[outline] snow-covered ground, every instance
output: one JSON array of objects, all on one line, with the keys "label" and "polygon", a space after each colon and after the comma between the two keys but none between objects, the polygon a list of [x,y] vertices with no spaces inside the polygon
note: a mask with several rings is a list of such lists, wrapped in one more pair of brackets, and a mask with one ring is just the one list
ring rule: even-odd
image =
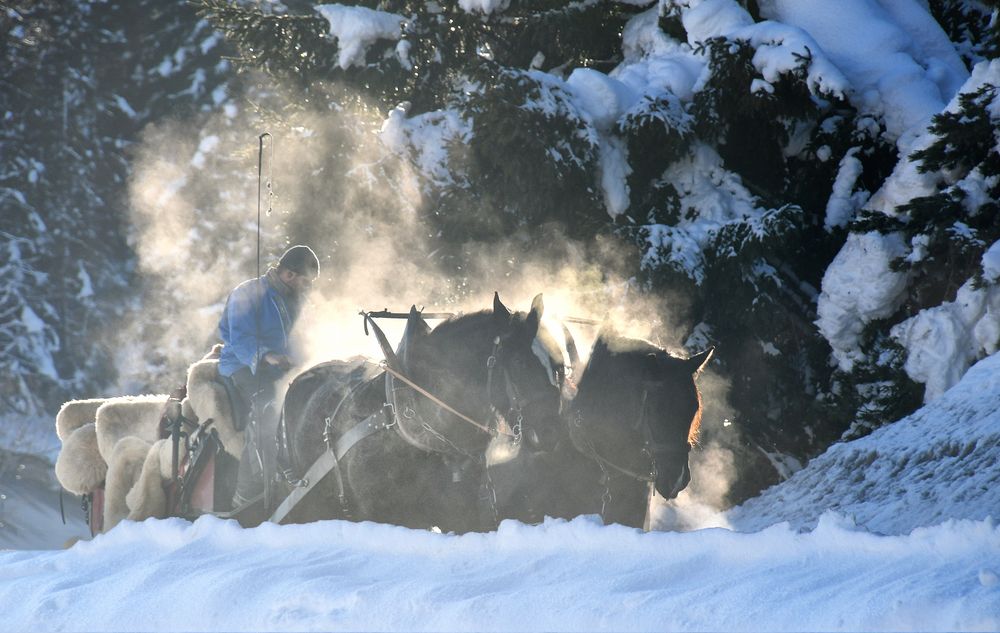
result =
[{"label": "snow-covered ground", "polygon": [[648,532],[600,524],[594,516],[530,526],[506,521],[496,533],[455,536],[374,524],[331,521],[301,526],[266,525],[250,530],[208,516],[192,524],[176,519],[121,524],[110,532],[62,551],[0,551],[0,630],[436,630],[440,631],[561,630],[1000,630],[1000,529],[990,517],[1000,508],[997,464],[1000,448],[1000,354],[976,364],[958,385],[918,412],[860,440],[836,445],[786,482],[726,514],[706,518],[704,524],[731,525],[684,532]]},{"label": "snow-covered ground", "polygon": [[505,522],[497,533],[451,536],[381,525],[336,522],[242,530],[233,523],[205,517],[192,525],[179,520],[124,523],[106,535],[63,552],[9,552],[0,557],[0,599],[4,605],[0,630],[431,630],[437,631],[750,630],[996,630],[1000,625],[1000,530],[991,522],[953,522],[901,536],[877,536],[855,528],[841,516],[830,514],[811,532],[799,533],[784,523],[753,534],[714,529],[690,533],[646,533],[617,526],[605,527],[588,518],[531,527]]}]

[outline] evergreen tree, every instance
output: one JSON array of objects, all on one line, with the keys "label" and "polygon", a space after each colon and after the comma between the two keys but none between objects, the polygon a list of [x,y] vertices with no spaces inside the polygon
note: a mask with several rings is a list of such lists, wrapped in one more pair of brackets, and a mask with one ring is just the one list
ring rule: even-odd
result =
[{"label": "evergreen tree", "polygon": [[[211,103],[211,93],[219,84],[201,53],[195,32],[200,28],[203,37],[215,37],[181,1],[169,7],[160,2],[8,2],[0,19],[5,39],[0,110],[6,116],[0,147],[6,166],[0,185],[0,227],[4,242],[0,264],[9,283],[3,285],[3,314],[0,332],[9,352],[0,361],[0,387],[8,411],[25,420],[51,413],[66,398],[99,395],[115,377],[113,340],[117,327],[135,298],[129,268],[134,261],[128,242],[125,186],[130,172],[126,152],[147,122],[158,117],[181,114],[194,103]],[[186,50],[177,44],[187,38],[195,39]]]},{"label": "evergreen tree", "polygon": [[[636,223],[624,229],[634,240],[653,248],[642,273],[650,287],[688,298],[688,319],[702,324],[701,344],[715,343],[719,367],[732,386],[727,397],[736,413],[733,423],[742,433],[739,443],[729,445],[740,462],[742,485],[731,494],[734,502],[776,480],[772,466],[789,458],[802,461],[824,449],[847,429],[853,416],[828,363],[829,346],[815,328],[817,295],[825,270],[844,242],[848,217],[835,222],[829,211],[830,193],[846,159],[859,165],[850,193],[867,197],[879,187],[894,166],[897,153],[882,139],[881,128],[868,117],[861,117],[841,96],[820,92],[808,81],[813,59],[808,50],[797,58],[797,65],[768,83],[752,61],[757,51],[748,40],[713,38],[695,50],[706,58],[710,74],[689,104],[664,104],[658,117],[639,119],[644,126],[625,126],[630,156],[637,156],[629,183]],[[692,205],[686,192],[678,192],[673,167],[707,146],[717,151],[721,163],[708,178],[735,197],[728,212]],[[683,227],[700,225],[714,227],[693,266],[690,262],[692,245]],[[687,38],[677,7],[661,16],[660,29],[683,41]]]},{"label": "evergreen tree", "polygon": [[[898,236],[909,246],[907,253],[892,262],[893,269],[906,275],[906,289],[894,314],[871,323],[864,330],[859,344],[865,358],[850,373],[836,372],[846,415],[855,419],[848,437],[857,437],[915,410],[923,402],[924,386],[916,382],[907,369],[908,353],[900,344],[898,327],[924,312],[958,301],[962,288],[987,289],[994,284],[983,278],[982,259],[984,252],[1000,239],[1000,208],[997,201],[1000,196],[1000,147],[994,132],[1000,124],[996,108],[998,86],[988,82],[959,97],[957,110],[936,115],[929,129],[933,142],[912,154],[910,159],[918,163],[918,171],[933,177],[938,186],[936,194],[916,197],[897,207],[894,215],[866,211],[850,227],[857,233],[875,232]],[[983,8],[975,2],[973,6],[945,3],[937,6],[958,12],[951,14],[977,18],[963,23],[973,32],[988,39],[986,32],[979,29]],[[985,350],[996,349],[1000,341],[985,342]],[[982,53],[990,50],[988,44],[974,48]]]},{"label": "evergreen tree", "polygon": [[[394,238],[393,225],[405,216],[420,256],[460,280],[472,253],[488,249],[510,268],[537,250],[559,250],[561,241],[609,243],[632,259],[625,268],[643,292],[670,295],[693,348],[717,344],[715,369],[727,380],[739,439],[731,442],[744,484],[730,499],[736,502],[778,478],[772,464],[802,462],[846,432],[855,436],[916,408],[924,392],[906,372],[907,352],[891,331],[907,319],[950,300],[971,280],[981,289],[994,283],[981,274],[982,253],[997,241],[996,86],[986,85],[962,98],[959,110],[934,119],[935,140],[911,158],[940,184],[935,194],[909,201],[896,216],[855,214],[900,160],[882,122],[855,110],[841,94],[821,90],[812,78],[821,52],[797,48],[794,64],[767,80],[756,60],[771,43],[732,36],[688,44],[684,1],[577,2],[514,0],[488,14],[466,11],[456,2],[361,0],[319,10],[308,0],[264,3],[226,1],[61,3],[11,2],[1,19],[6,36],[0,110],[6,117],[0,144],[8,168],[0,177],[0,270],[10,282],[0,291],[0,350],[0,395],[13,411],[38,414],[69,396],[93,395],[110,383],[116,362],[130,390],[164,390],[211,340],[221,289],[192,296],[190,283],[229,286],[248,276],[255,255],[251,238],[256,176],[253,137],[265,128],[286,142],[276,166],[275,214],[265,217],[264,253],[280,252],[286,241],[326,240],[333,271],[347,265],[357,252],[337,234],[347,225],[377,240]],[[901,235],[913,252],[894,264],[909,277],[906,296],[897,313],[868,324],[860,339],[864,358],[848,373],[829,366],[830,347],[816,330],[817,298],[825,271],[850,233],[870,231]],[[613,122],[598,122],[582,104],[571,77],[576,69],[607,73],[625,62],[623,31],[650,23],[663,40],[705,66],[693,94],[644,94]],[[932,0],[930,8],[970,67],[997,56],[996,1]],[[373,39],[337,32],[345,17],[373,26]],[[611,166],[619,171],[624,209],[607,200]],[[755,0],[740,2],[753,22],[762,20]],[[229,67],[226,50],[238,53],[240,77]],[[723,439],[723,432],[706,423],[705,438]],[[414,171],[419,177],[419,196],[408,188]],[[186,267],[170,259],[182,251]]]},{"label": "evergreen tree", "polygon": [[376,102],[386,112],[405,101],[409,118],[440,110],[456,111],[475,131],[469,143],[452,146],[456,179],[449,188],[431,187],[425,191],[434,198],[426,218],[443,241],[442,261],[453,262],[454,251],[470,240],[491,240],[553,221],[575,236],[592,236],[610,222],[601,206],[593,178],[597,157],[594,133],[559,87],[532,68],[544,68],[558,77],[579,66],[611,68],[620,58],[620,34],[627,18],[638,9],[619,3],[566,3],[550,0],[514,2],[501,13],[487,16],[466,12],[453,3],[413,1],[358,2],[344,5],[353,8],[376,8],[384,15],[399,15],[403,24],[398,41],[386,39],[370,44],[362,63],[347,65],[338,61],[339,44],[325,37],[331,26],[308,6],[293,6],[285,13],[270,13],[221,0],[209,0],[199,3],[204,14],[236,43],[247,66],[262,68],[278,78],[292,77],[307,90],[329,81],[343,82]]},{"label": "evergreen tree", "polygon": [[984,59],[993,59],[1000,56],[1000,26],[997,22],[995,15],[1000,6],[995,0],[933,0],[929,4],[932,14],[948,35],[969,67]]},{"label": "evergreen tree", "polygon": [[97,295],[114,296],[124,285],[114,266],[124,260],[124,243],[114,212],[108,213],[110,194],[98,175],[104,170],[120,170],[123,162],[101,137],[97,122],[102,113],[118,111],[116,104],[100,92],[93,80],[98,60],[93,51],[108,42],[110,34],[94,30],[91,7],[41,2],[11,6],[4,13],[6,38],[1,111],[7,112],[2,151],[9,168],[4,172],[2,211],[5,268],[12,283],[5,288],[5,336],[18,350],[3,357],[2,383],[10,411],[25,416],[39,415],[72,391],[97,388],[97,377],[109,371],[107,355],[98,344],[106,322],[114,318],[113,303],[96,304]]}]

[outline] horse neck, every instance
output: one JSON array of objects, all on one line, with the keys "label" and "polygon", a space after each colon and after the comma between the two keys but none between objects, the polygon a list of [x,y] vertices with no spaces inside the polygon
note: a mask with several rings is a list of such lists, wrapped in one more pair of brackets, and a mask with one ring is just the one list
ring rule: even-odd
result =
[{"label": "horse neck", "polygon": [[417,360],[410,369],[417,375],[430,368],[445,370],[460,383],[485,382],[487,358],[492,354],[495,335],[491,313],[475,313],[444,322],[429,333],[414,349]]},{"label": "horse neck", "polygon": [[591,358],[584,370],[574,402],[577,408],[606,408],[610,410],[627,411],[638,405],[642,390],[642,381],[636,373],[634,361],[630,353],[612,354],[606,353],[596,360]]}]

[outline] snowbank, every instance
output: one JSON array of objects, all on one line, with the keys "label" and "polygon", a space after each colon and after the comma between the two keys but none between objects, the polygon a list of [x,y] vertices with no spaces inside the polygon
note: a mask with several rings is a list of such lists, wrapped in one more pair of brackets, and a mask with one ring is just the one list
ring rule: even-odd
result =
[{"label": "snowbank", "polygon": [[506,521],[495,534],[452,536],[380,525],[334,522],[243,530],[234,523],[205,517],[192,525],[179,520],[124,523],[110,533],[60,552],[9,552],[0,554],[0,600],[5,606],[1,630],[376,630],[496,631],[807,630],[996,630],[1000,625],[1000,529],[991,522],[958,521],[903,536],[878,536],[860,531],[841,516],[827,514],[812,532],[798,533],[784,523],[750,535],[715,528],[693,533],[644,533],[583,518],[571,522],[553,521],[534,527]]},{"label": "snowbank", "polygon": [[[917,412],[856,441],[836,444],[786,481],[727,513],[728,520],[739,530],[757,530],[779,521],[788,521],[796,529],[815,526],[823,513],[829,510],[850,514],[864,529],[893,534],[905,534],[918,527],[933,525],[955,519],[981,520],[1000,515],[1000,427],[1000,354],[995,354],[975,364],[955,387]],[[1000,549],[987,554],[1000,563]]]}]

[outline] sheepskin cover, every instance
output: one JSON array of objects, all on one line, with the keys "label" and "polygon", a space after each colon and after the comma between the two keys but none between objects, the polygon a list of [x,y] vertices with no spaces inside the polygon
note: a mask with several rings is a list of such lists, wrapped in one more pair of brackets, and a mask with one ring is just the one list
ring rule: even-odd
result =
[{"label": "sheepskin cover", "polygon": [[65,442],[71,433],[77,429],[87,424],[94,423],[97,409],[108,400],[104,398],[72,400],[63,404],[56,416],[56,432],[60,442]]},{"label": "sheepskin cover", "polygon": [[240,459],[244,445],[243,432],[236,431],[229,399],[218,372],[219,361],[215,359],[203,359],[189,366],[187,378],[187,400],[185,404],[185,416],[191,411],[201,423],[212,420],[224,450],[232,456]]},{"label": "sheepskin cover", "polygon": [[[56,431],[64,444],[56,463],[56,474],[62,486],[75,494],[85,494],[105,485],[104,530],[109,530],[123,519],[138,520],[166,516],[167,508],[166,485],[171,478],[172,442],[159,439],[159,424],[168,396],[156,394],[102,399],[75,400],[65,403],[56,417]],[[187,397],[181,402],[184,417],[203,423],[210,419],[225,451],[238,459],[243,451],[243,433],[236,431],[228,395],[218,373],[220,346],[216,346],[205,358],[191,365],[187,375]],[[180,459],[185,457],[183,444]]]},{"label": "sheepskin cover", "polygon": [[116,443],[108,464],[104,508],[104,532],[108,531],[129,515],[129,510],[126,499],[127,495],[139,478],[148,453],[150,452],[151,444],[135,436],[126,436]]},{"label": "sheepskin cover", "polygon": [[125,437],[136,437],[150,444],[159,439],[159,422],[168,398],[168,395],[145,395],[141,396],[130,396],[110,399],[98,408],[96,415],[96,424],[99,450],[106,462],[110,463],[110,458],[118,442]]},{"label": "sheepskin cover", "polygon": [[87,494],[99,488],[105,480],[107,472],[107,464],[100,454],[98,447],[95,423],[91,422],[78,428],[68,435],[56,460],[55,473],[61,485],[70,492],[77,495]]},{"label": "sheepskin cover", "polygon": [[[129,509],[128,520],[141,521],[151,517],[164,518],[167,514],[167,503],[166,486],[170,481],[172,473],[172,442],[168,439],[157,441],[147,453],[138,480],[126,496],[126,503]],[[182,443],[180,447],[179,462],[183,462],[186,457],[186,448]]]}]

